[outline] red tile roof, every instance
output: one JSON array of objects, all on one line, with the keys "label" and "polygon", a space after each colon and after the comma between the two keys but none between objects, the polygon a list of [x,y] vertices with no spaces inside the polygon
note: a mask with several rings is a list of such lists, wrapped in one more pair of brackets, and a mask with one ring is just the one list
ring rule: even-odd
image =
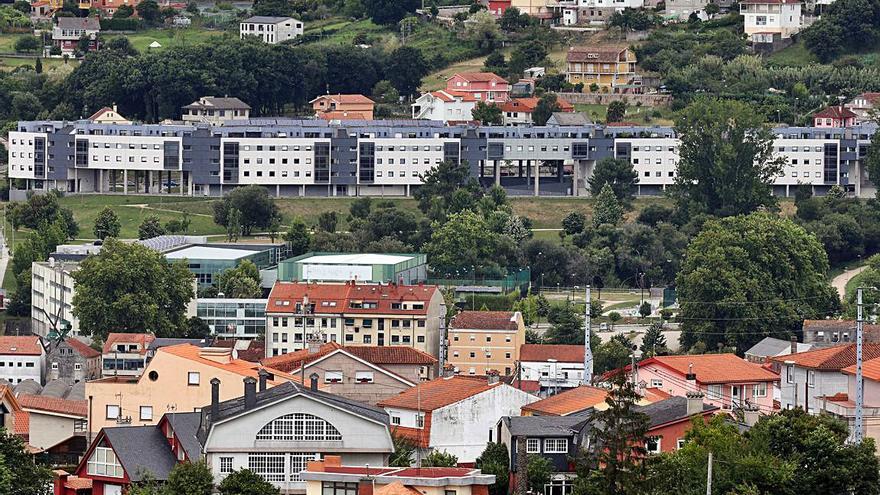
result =
[{"label": "red tile roof", "polygon": [[494,73],[488,72],[466,72],[464,73],[457,73],[448,79],[449,80],[459,77],[468,81],[469,82],[489,82],[493,81],[507,83],[508,81]]},{"label": "red tile roof", "polygon": [[[854,366],[856,361],[856,343],[840,345],[770,358],[771,360],[780,363],[791,361],[801,367],[819,370],[841,370],[849,366]],[[880,344],[874,343],[866,343],[863,347],[863,357],[866,361],[880,357]]]},{"label": "red tile roof", "polygon": [[452,377],[441,377],[428,382],[424,382],[403,392],[396,396],[381,401],[377,405],[381,407],[397,408],[426,411],[432,411],[471,397],[496,387],[505,385],[498,383],[490,385],[485,377],[470,377],[457,375]]},{"label": "red tile roof", "polygon": [[521,408],[523,412],[528,411],[542,415],[565,416],[593,407],[604,402],[608,394],[607,390],[589,386],[580,386],[530,404],[525,405]]},{"label": "red tile roof", "polygon": [[403,485],[399,480],[378,488],[374,491],[374,495],[424,495],[419,491],[414,488]]},{"label": "red tile roof", "polygon": [[36,410],[79,416],[85,418],[88,414],[88,402],[85,400],[68,400],[49,396],[35,395],[21,395],[17,398],[22,408]]},{"label": "red tile roof", "polygon": [[[830,106],[814,114],[814,118],[829,118],[841,120],[854,118],[858,116],[847,108],[839,106]],[[775,3],[773,2],[760,2],[754,1],[751,3]]]},{"label": "red tile roof", "polygon": [[[523,98],[517,98],[506,101],[500,104],[499,106],[502,112],[517,112],[532,113],[539,103],[540,99],[535,97],[525,97]],[[574,106],[567,101],[560,97],[557,97],[557,102],[561,112],[574,112]]]},{"label": "red tile roof", "polygon": [[462,311],[455,316],[451,322],[452,329],[467,330],[518,330],[517,313],[508,311]]},{"label": "red tile roof", "polygon": [[0,336],[0,355],[38,355],[42,354],[44,350],[39,337],[35,336]]},{"label": "red tile roof", "polygon": [[101,356],[101,352],[100,352],[81,341],[75,338],[71,337],[67,338],[65,342],[79,354],[83,357],[87,359],[95,358]]},{"label": "red tile roof", "polygon": [[515,377],[510,377],[512,378],[508,383],[512,386],[518,389],[526,392],[533,393],[540,391],[541,388],[540,381],[534,380],[516,380]]},{"label": "red tile roof", "polygon": [[308,348],[276,356],[266,358],[259,361],[262,365],[286,372],[290,372],[300,368],[303,362],[307,364],[343,347],[335,342],[330,342],[322,345],[316,352],[311,352]]},{"label": "red tile roof", "polygon": [[437,90],[439,91],[430,92],[432,96],[446,102],[451,102],[457,99],[467,102],[472,102],[477,101],[476,97],[472,93],[468,92],[459,91],[451,90]]},{"label": "red tile roof", "polygon": [[92,479],[86,478],[81,478],[77,476],[70,476],[66,481],[64,487],[74,490],[88,490],[92,489]]},{"label": "red tile roof", "polygon": [[[289,282],[276,282],[269,296],[266,313],[271,314],[283,313],[296,314],[296,304],[307,298],[315,314],[379,314],[402,315],[427,315],[428,304],[437,290],[435,286],[426,285],[366,284],[356,284],[352,282],[341,284],[328,284]],[[423,309],[392,309],[392,303],[423,302]],[[374,302],[378,305],[375,309],[352,308],[352,302]]]},{"label": "red tile roof", "polygon": [[369,114],[357,111],[330,111],[326,112],[318,113],[318,117],[323,120],[371,120]]},{"label": "red tile roof", "polygon": [[18,411],[13,414],[13,426],[14,434],[19,436],[26,437],[29,435],[29,413],[25,411]]},{"label": "red tile roof", "polygon": [[104,354],[116,352],[115,347],[116,343],[129,344],[139,344],[140,348],[139,353],[143,355],[146,353],[148,345],[156,339],[152,334],[142,333],[110,333],[105,341],[102,349]]},{"label": "red tile roof", "polygon": [[670,398],[672,395],[658,388],[646,388],[643,394],[643,398],[651,403],[656,402]]},{"label": "red tile roof", "polygon": [[[210,352],[211,348],[202,348],[189,344],[180,344],[178,345],[162,347],[156,352],[163,352],[206,365],[223,369],[229,372],[238,374],[242,376],[258,377],[258,371],[261,367],[261,365],[239,359],[231,359],[227,362],[221,362],[202,356],[206,352]],[[267,371],[275,375],[275,379],[269,382],[273,384],[279,384],[294,378],[280,370],[269,367],[265,367]]]},{"label": "red tile roof", "polygon": [[[865,357],[865,361],[863,361],[863,374],[864,378],[875,381],[880,381],[880,358],[876,357],[870,358]],[[852,365],[840,370],[844,373],[854,375],[856,372],[856,367],[854,362]],[[866,344],[863,351],[867,350],[868,344]],[[867,353],[863,352],[863,356],[867,356]]]},{"label": "red tile roof", "polygon": [[351,346],[343,348],[345,351],[374,364],[381,365],[407,364],[427,366],[435,364],[438,360],[429,354],[414,348],[405,346]]},{"label": "red tile roof", "polygon": [[520,361],[525,362],[543,362],[549,359],[555,359],[560,362],[575,363],[582,363],[584,358],[584,347],[580,345],[558,345],[536,344],[523,344],[520,348]]},{"label": "red tile roof", "polygon": [[748,382],[770,382],[779,380],[779,376],[759,365],[748,362],[733,354],[706,354],[698,355],[658,356],[643,361],[638,365],[642,368],[653,364],[667,368],[683,376],[689,373],[692,364],[692,371],[696,376],[697,382],[705,384],[735,383]]},{"label": "red tile roof", "polygon": [[354,103],[361,104],[374,104],[374,101],[364,95],[358,94],[329,94],[327,95],[322,95],[310,101],[310,103],[323,99],[327,99],[341,103],[346,103],[350,104]]}]

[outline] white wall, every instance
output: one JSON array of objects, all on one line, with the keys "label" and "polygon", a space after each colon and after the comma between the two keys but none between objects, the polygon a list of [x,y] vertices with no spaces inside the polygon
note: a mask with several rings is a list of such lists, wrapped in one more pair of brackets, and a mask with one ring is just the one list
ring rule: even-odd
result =
[{"label": "white wall", "polygon": [[7,380],[12,384],[17,384],[25,380],[30,379],[42,385],[45,366],[45,352],[38,356],[6,355],[0,355],[0,378]]},{"label": "white wall", "polygon": [[817,397],[834,395],[838,393],[847,393],[847,376],[839,371],[815,371],[814,387],[807,386],[807,369],[799,366],[794,366],[794,383],[789,383],[787,379],[787,365],[783,365],[780,374],[780,402],[783,409],[794,407],[804,407],[806,394],[809,399],[809,413],[816,414],[821,410],[823,401]]}]

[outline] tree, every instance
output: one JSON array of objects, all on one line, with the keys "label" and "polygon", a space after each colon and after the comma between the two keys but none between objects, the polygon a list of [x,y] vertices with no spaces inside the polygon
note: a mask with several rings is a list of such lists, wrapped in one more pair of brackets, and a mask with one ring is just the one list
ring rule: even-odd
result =
[{"label": "tree", "polygon": [[877,188],[877,195],[880,197],[880,175],[880,133],[875,132],[872,136],[865,163],[865,169],[867,170],[869,179],[874,183]]},{"label": "tree", "polygon": [[102,240],[108,237],[119,237],[121,226],[119,219],[115,212],[109,206],[105,206],[96,219],[93,231],[96,237]]},{"label": "tree", "polygon": [[826,279],[828,267],[827,256],[817,239],[789,220],[765,213],[708,221],[687,248],[683,265],[676,280],[677,290],[683,319],[681,341],[685,349],[701,341],[711,350],[721,346],[733,347],[742,351],[768,335],[785,339],[800,331],[803,319],[821,319],[839,308],[839,297]]},{"label": "tree", "polygon": [[593,226],[597,227],[604,224],[617,225],[623,220],[623,208],[609,183],[605,183],[596,198],[593,216]]},{"label": "tree", "polygon": [[233,472],[227,475],[220,484],[218,488],[221,495],[280,495],[280,491],[272,484],[268,482],[261,476],[256,474],[248,469],[243,469]]},{"label": "tree", "polygon": [[229,215],[232,210],[238,210],[241,214],[241,234],[250,236],[254,228],[265,229],[270,225],[273,218],[280,215],[277,204],[270,198],[267,189],[256,184],[235,188],[222,199],[214,204],[214,222],[221,226],[228,227]]},{"label": "tree", "polygon": [[45,487],[51,484],[53,477],[51,470],[38,463],[34,462],[33,456],[25,450],[25,443],[16,435],[9,434],[4,428],[0,427],[0,488],[3,492],[18,495],[44,495]]},{"label": "tree", "polygon": [[476,179],[472,177],[467,162],[459,162],[447,160],[434,167],[422,177],[422,185],[412,194],[418,202],[419,209],[433,220],[443,219],[446,215],[468,209],[473,209],[477,201],[482,195],[482,189]]},{"label": "tree", "polygon": [[541,96],[532,114],[532,117],[534,125],[543,126],[550,118],[554,112],[558,112],[561,108],[559,102],[558,96],[554,93],[546,93]]},{"label": "tree", "polygon": [[223,293],[226,298],[257,298],[262,295],[261,278],[259,270],[255,264],[249,260],[244,260],[238,266],[226,270],[221,273],[218,280],[218,290]]},{"label": "tree", "polygon": [[241,211],[236,208],[232,208],[227,212],[226,227],[227,242],[237,242],[238,239],[242,232],[241,220],[242,216]]},{"label": "tree", "polygon": [[372,198],[368,196],[363,196],[353,200],[349,208],[350,215],[356,219],[366,219],[370,214],[372,206]]},{"label": "tree", "polygon": [[298,256],[308,251],[312,241],[312,235],[305,223],[300,218],[295,218],[292,222],[287,232],[284,233],[283,240],[287,243],[291,256]]},{"label": "tree", "polygon": [[663,323],[652,323],[644,334],[640,349],[644,357],[652,357],[667,352],[667,344],[665,336],[663,333]]},{"label": "tree", "polygon": [[32,36],[22,36],[17,38],[14,44],[14,48],[16,52],[34,52],[39,49],[41,44],[39,38]]},{"label": "tree", "polygon": [[521,77],[525,69],[536,66],[542,65],[548,54],[546,47],[540,41],[532,40],[521,44],[516,47],[511,54],[509,63],[510,73],[516,77]]},{"label": "tree", "polygon": [[422,461],[422,465],[426,467],[456,467],[458,464],[458,458],[454,455],[445,451],[432,450]]},{"label": "tree", "polygon": [[[489,275],[496,276],[502,273],[507,266],[507,253],[512,252],[511,240],[492,231],[483,217],[470,210],[451,214],[445,223],[434,222],[432,226],[433,232],[429,242],[421,249],[432,261],[432,267],[436,273],[451,274],[457,271],[476,275]],[[502,236],[508,240],[510,244],[506,244]]]},{"label": "tree", "polygon": [[649,301],[644,301],[640,304],[639,309],[639,313],[642,318],[646,318],[651,315],[652,309],[651,305]]},{"label": "tree", "polygon": [[628,204],[632,199],[637,187],[638,180],[638,174],[629,160],[610,158],[606,158],[599,161],[596,165],[593,173],[588,180],[590,186],[591,194],[595,196],[599,195],[605,184],[609,185],[619,201]]},{"label": "tree", "polygon": [[394,450],[389,459],[389,465],[395,467],[410,467],[412,464],[416,446],[407,438],[399,435],[395,435],[392,430],[392,439]]},{"label": "tree", "polygon": [[372,91],[373,99],[378,102],[389,104],[395,104],[399,103],[400,97],[400,93],[392,84],[389,80],[382,80],[377,82]]},{"label": "tree", "polygon": [[154,0],[142,0],[136,7],[138,15],[145,22],[152,25],[158,23],[161,18],[160,9],[158,3]]},{"label": "tree", "polygon": [[517,7],[509,7],[504,12],[499,20],[501,28],[506,31],[514,31],[527,26],[531,23],[530,18],[527,14],[522,13]]},{"label": "tree", "polygon": [[77,288],[73,300],[73,314],[79,319],[81,333],[104,339],[109,332],[145,333],[152,332],[159,336],[174,336],[184,325],[184,318],[187,304],[193,297],[193,276],[184,262],[168,263],[162,254],[139,244],[126,244],[113,238],[107,238],[99,254],[88,257],[80,263],[80,269],[72,274]]},{"label": "tree", "polygon": [[396,24],[408,15],[414,13],[421,5],[420,0],[363,0],[364,9],[367,16],[369,17],[377,24],[387,25]]},{"label": "tree", "polygon": [[529,457],[527,469],[528,486],[532,493],[544,493],[545,488],[549,484],[552,475],[554,471],[553,466],[549,459],[540,455],[534,455]]},{"label": "tree", "polygon": [[210,327],[205,320],[202,319],[197,316],[193,316],[187,319],[183,333],[182,338],[193,339],[205,339],[210,337],[211,331]]},{"label": "tree", "polygon": [[484,450],[475,461],[475,467],[480,470],[485,474],[492,474],[496,476],[496,480],[489,488],[489,495],[507,495],[508,491],[509,469],[509,457],[506,445],[500,442],[489,442]]},{"label": "tree", "polygon": [[606,114],[606,123],[621,122],[625,119],[627,105],[624,101],[616,100],[610,103],[607,109]]},{"label": "tree", "polygon": [[211,495],[213,488],[213,475],[210,469],[205,462],[183,462],[175,465],[168,475],[168,479],[163,488],[166,493],[178,495]]},{"label": "tree", "polygon": [[773,157],[773,133],[764,124],[764,117],[747,104],[738,101],[700,98],[683,110],[676,121],[676,131],[681,139],[678,167],[673,193],[681,207],[697,212],[703,212],[719,216],[737,215],[751,212],[762,206],[767,207],[775,205],[776,200],[772,193],[772,183],[783,171],[784,159]]},{"label": "tree", "polygon": [[707,15],[712,16],[716,15],[720,12],[720,8],[716,3],[712,2],[710,2],[705,6],[704,10]]},{"label": "tree", "polygon": [[166,233],[157,215],[147,215],[138,228],[138,239],[150,239],[162,235]]},{"label": "tree", "polygon": [[503,115],[500,107],[495,103],[479,101],[475,105],[471,112],[472,119],[478,121],[484,125],[500,125],[503,121]]},{"label": "tree", "polygon": [[30,3],[25,0],[16,0],[13,4],[13,9],[14,9],[26,15],[31,15],[31,7]]},{"label": "tree", "polygon": [[578,211],[571,212],[563,218],[562,223],[563,231],[568,235],[575,235],[583,232],[586,225],[586,218],[584,214]]},{"label": "tree", "polygon": [[[408,97],[417,94],[420,85],[423,77],[428,74],[429,68],[421,50],[410,46],[401,46],[393,51],[390,55],[385,69],[389,80],[395,88],[399,91],[401,95]],[[404,3],[408,0],[398,0],[394,3]]]},{"label": "tree", "polygon": [[551,325],[545,333],[545,338],[549,343],[556,344],[583,345],[584,341],[584,315],[570,301],[562,305],[551,307],[548,316],[548,320]]},{"label": "tree", "polygon": [[507,62],[503,52],[499,51],[494,51],[485,58],[483,69],[486,72],[491,72],[504,77],[508,72]]},{"label": "tree", "polygon": [[134,13],[134,8],[129,5],[120,5],[116,10],[112,16],[114,19],[119,18],[127,18],[131,17]]},{"label": "tree", "polygon": [[[136,48],[132,45],[128,37],[124,36],[118,36],[113,38],[106,44],[106,48],[127,56],[137,56],[139,53]],[[127,7],[131,10],[131,6],[123,5],[118,8]]]},{"label": "tree", "polygon": [[292,3],[286,0],[255,0],[252,11],[253,15],[268,16],[288,16],[293,14]]},{"label": "tree", "polygon": [[41,58],[37,57],[35,61],[34,69],[35,73],[40,74],[43,72],[43,68]]},{"label": "tree", "polygon": [[[492,52],[501,44],[502,36],[497,22],[492,14],[487,11],[482,11],[470,16],[464,28],[464,38],[471,42],[480,53],[487,53]],[[488,58],[486,63],[489,63]]]},{"label": "tree", "polygon": [[318,219],[318,228],[323,231],[332,233],[336,232],[337,225],[338,221],[337,213],[334,211],[326,211],[319,214]]}]

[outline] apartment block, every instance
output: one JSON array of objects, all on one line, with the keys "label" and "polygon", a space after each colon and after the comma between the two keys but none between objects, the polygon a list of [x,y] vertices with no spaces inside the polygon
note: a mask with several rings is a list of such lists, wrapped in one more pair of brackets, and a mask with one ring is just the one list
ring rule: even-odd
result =
[{"label": "apartment block", "polygon": [[519,347],[525,343],[525,326],[521,312],[497,311],[463,311],[452,319],[448,333],[448,363],[456,368],[459,373],[473,375],[485,375],[488,371],[493,370],[506,376],[512,374],[519,359]]}]

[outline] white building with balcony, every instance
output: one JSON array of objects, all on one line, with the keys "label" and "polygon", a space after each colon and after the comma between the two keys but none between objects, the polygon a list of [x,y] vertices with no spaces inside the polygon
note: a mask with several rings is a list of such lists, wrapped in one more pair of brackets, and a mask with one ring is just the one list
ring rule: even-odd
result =
[{"label": "white building with balcony", "polygon": [[752,42],[769,43],[776,39],[784,39],[789,38],[800,31],[803,23],[801,9],[801,3],[797,0],[744,0],[740,5],[740,12],[744,19],[744,31]]},{"label": "white building with balcony", "polygon": [[583,379],[584,367],[584,347],[580,345],[561,345],[523,344],[520,349],[520,374],[518,378],[523,381],[539,382],[541,392],[555,391],[578,387]]}]

